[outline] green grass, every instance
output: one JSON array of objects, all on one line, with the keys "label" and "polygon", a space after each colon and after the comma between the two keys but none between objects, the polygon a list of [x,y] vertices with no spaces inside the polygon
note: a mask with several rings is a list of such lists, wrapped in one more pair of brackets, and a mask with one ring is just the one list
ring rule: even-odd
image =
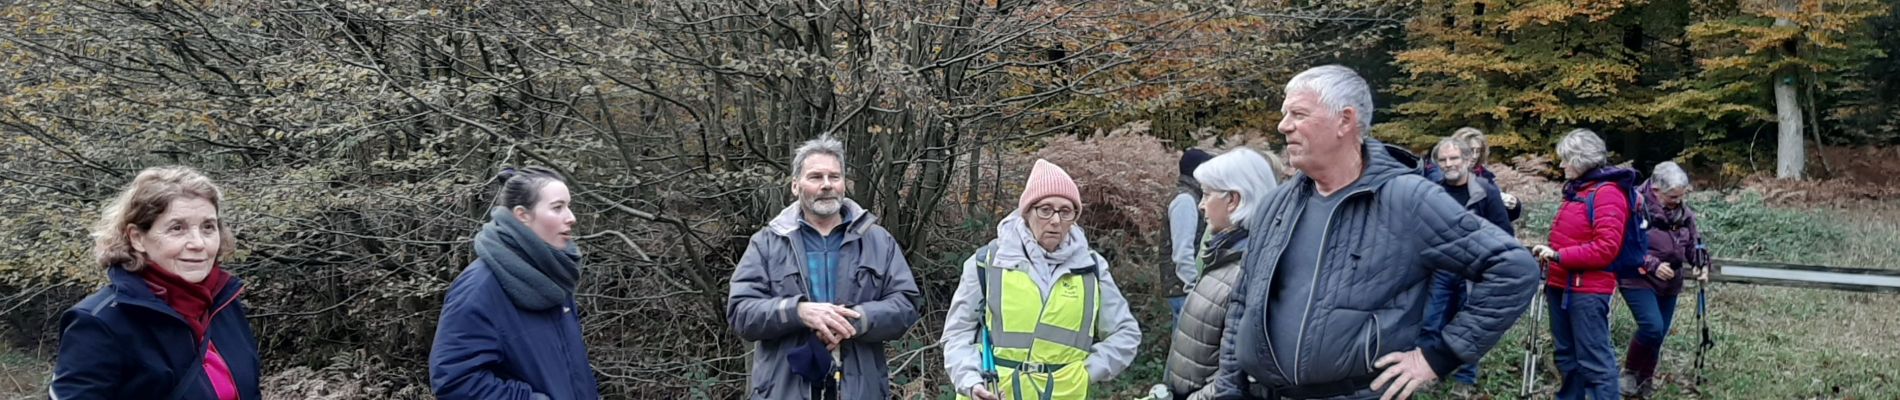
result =
[{"label": "green grass", "polygon": [[[1696,390],[1693,380],[1694,345],[1700,342],[1693,285],[1679,300],[1675,320],[1658,369],[1657,399],[1900,399],[1900,386],[1891,367],[1900,365],[1900,312],[1900,295],[1715,283],[1708,290],[1708,324],[1718,345],[1709,351],[1704,383]],[[1900,268],[1900,207],[1880,207],[1876,210],[1795,209],[1770,206],[1752,193],[1698,193],[1689,200],[1700,215],[1714,254],[1720,258],[1872,268]],[[1533,321],[1527,314],[1482,362],[1478,398],[1517,398],[1528,332],[1542,334],[1537,398],[1550,398],[1559,382],[1550,353],[1548,321]],[[1145,338],[1135,365],[1102,391],[1104,398],[1138,398],[1148,386],[1159,382],[1168,331],[1164,304],[1156,315],[1153,305],[1138,305]],[[1520,236],[1534,243],[1543,242],[1555,210],[1555,203],[1528,204]],[[1619,358],[1636,327],[1620,297],[1613,304],[1613,338]],[[1417,398],[1446,399],[1444,384]]]},{"label": "green grass", "polygon": [[[1677,312],[1658,372],[1658,398],[1843,399],[1900,398],[1900,387],[1887,369],[1900,363],[1900,355],[1891,345],[1900,341],[1900,317],[1888,310],[1900,309],[1900,296],[1823,290],[1714,283],[1708,291],[1708,324],[1718,345],[1707,354],[1706,380],[1697,393],[1693,384],[1695,345],[1700,341],[1693,286],[1679,298]],[[1900,251],[1900,212],[1793,209],[1769,206],[1753,193],[1706,193],[1691,197],[1691,204],[1698,212],[1713,253],[1719,258],[1861,267],[1890,267]],[[1543,399],[1560,383],[1550,366],[1548,326],[1529,320],[1528,314],[1482,362],[1481,392],[1501,399],[1518,394],[1526,334],[1534,329],[1543,335],[1544,366],[1538,368]],[[1556,207],[1552,204],[1528,204],[1524,238],[1541,243]],[[1613,307],[1613,340],[1620,354],[1635,331],[1635,323],[1619,297]]]}]

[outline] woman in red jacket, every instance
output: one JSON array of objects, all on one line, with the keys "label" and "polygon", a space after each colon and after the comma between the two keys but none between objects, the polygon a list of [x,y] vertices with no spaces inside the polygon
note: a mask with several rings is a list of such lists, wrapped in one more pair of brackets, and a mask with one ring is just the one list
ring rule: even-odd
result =
[{"label": "woman in red jacket", "polygon": [[1557,399],[1615,400],[1620,398],[1618,369],[1609,324],[1611,298],[1617,286],[1617,278],[1608,268],[1621,250],[1630,211],[1627,194],[1637,181],[1638,174],[1633,170],[1611,166],[1608,161],[1604,142],[1591,130],[1577,129],[1565,135],[1556,148],[1567,180],[1563,202],[1551,228],[1547,246],[1535,246],[1532,252],[1549,266],[1546,292],[1557,363],[1562,376],[1562,386],[1556,395]]}]

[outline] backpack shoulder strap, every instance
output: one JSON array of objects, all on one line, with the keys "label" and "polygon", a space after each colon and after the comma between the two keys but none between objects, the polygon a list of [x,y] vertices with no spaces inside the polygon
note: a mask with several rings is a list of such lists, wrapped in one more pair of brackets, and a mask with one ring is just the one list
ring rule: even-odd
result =
[{"label": "backpack shoulder strap", "polygon": [[994,268],[995,257],[997,252],[997,247],[993,242],[978,249],[975,257],[980,260],[978,266],[980,275],[978,280],[979,284],[979,306],[987,301],[989,268]]},{"label": "backpack shoulder strap", "polygon": [[1594,207],[1596,196],[1601,186],[1592,189],[1585,203],[1586,211],[1586,218],[1589,223],[1594,224]]}]

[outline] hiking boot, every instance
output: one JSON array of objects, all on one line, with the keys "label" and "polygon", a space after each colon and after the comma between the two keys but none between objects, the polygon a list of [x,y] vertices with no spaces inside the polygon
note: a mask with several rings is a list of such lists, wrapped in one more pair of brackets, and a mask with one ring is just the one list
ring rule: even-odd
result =
[{"label": "hiking boot", "polygon": [[1624,397],[1638,397],[1638,384],[1636,376],[1628,371],[1624,371],[1621,375],[1619,380],[1620,384],[1620,394]]}]

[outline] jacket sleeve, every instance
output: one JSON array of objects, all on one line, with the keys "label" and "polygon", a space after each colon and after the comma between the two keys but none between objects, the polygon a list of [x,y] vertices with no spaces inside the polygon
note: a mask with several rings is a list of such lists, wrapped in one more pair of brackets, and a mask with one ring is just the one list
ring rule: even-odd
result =
[{"label": "jacket sleeve", "polygon": [[[1235,283],[1229,298],[1225,324],[1220,336],[1217,361],[1218,367],[1214,375],[1209,378],[1208,385],[1200,391],[1209,393],[1204,398],[1227,400],[1239,399],[1243,397],[1244,389],[1247,385],[1245,375],[1241,368],[1239,354],[1236,350],[1239,326],[1245,309],[1248,292],[1247,287],[1250,281],[1247,271],[1242,270]],[[1241,268],[1248,264],[1244,263],[1233,268]]]},{"label": "jacket sleeve", "polygon": [[446,400],[469,399],[500,399],[529,400],[535,392],[527,383],[505,378],[494,373],[502,364],[500,329],[484,311],[481,305],[452,288],[439,320],[429,361],[431,385],[436,398]]},{"label": "jacket sleeve", "polygon": [[877,342],[896,340],[900,338],[916,323],[920,316],[915,306],[920,293],[909,265],[893,238],[883,233],[877,240],[889,244],[884,247],[884,281],[880,283],[883,289],[878,299],[853,306],[862,316],[856,320],[858,335],[854,340]]},{"label": "jacket sleeve", "polygon": [[1085,364],[1092,382],[1105,382],[1113,379],[1131,364],[1141,340],[1140,328],[1132,315],[1127,301],[1109,272],[1106,261],[1096,255],[1098,287],[1102,301],[1097,311],[1097,342],[1091,346],[1091,351]]},{"label": "jacket sleeve", "polygon": [[954,386],[954,390],[961,394],[965,390],[982,382],[982,349],[978,341],[978,334],[983,313],[982,308],[983,295],[979,286],[980,273],[976,264],[976,258],[972,256],[964,262],[959,282],[953,295],[945,319],[945,324],[939,341],[943,350],[946,373]]},{"label": "jacket sleeve", "polygon": [[1184,289],[1191,292],[1199,274],[1198,259],[1199,237],[1196,233],[1200,217],[1197,207],[1188,195],[1183,194],[1176,197],[1170,204],[1168,212],[1171,246],[1171,258],[1176,276]]},{"label": "jacket sleeve", "polygon": [[760,248],[770,245],[763,236],[770,233],[762,232],[754,235],[736,268],[730,281],[727,305],[728,323],[741,339],[748,341],[761,341],[777,339],[787,335],[807,330],[797,313],[797,306],[803,300],[797,296],[775,296],[772,282],[766,267],[768,261]]},{"label": "jacket sleeve", "polygon": [[1480,207],[1484,219],[1501,229],[1509,236],[1515,238],[1516,232],[1508,211],[1503,201],[1502,193],[1496,185],[1488,180],[1482,182],[1487,195]]},{"label": "jacket sleeve", "polygon": [[1434,269],[1452,272],[1472,282],[1471,291],[1457,314],[1438,334],[1439,340],[1422,340],[1426,345],[1420,350],[1438,376],[1445,376],[1461,364],[1476,362],[1498,342],[1527,308],[1538,285],[1538,267],[1529,253],[1512,237],[1499,228],[1462,209],[1455,201],[1441,191],[1422,187],[1413,194],[1418,200],[1411,215],[1418,219],[1414,225],[1425,231],[1422,258]]},{"label": "jacket sleeve", "polygon": [[1701,248],[1705,243],[1699,227],[1699,217],[1693,210],[1689,210],[1687,228],[1690,232],[1690,240],[1689,247],[1685,249],[1686,257],[1690,264],[1702,268],[1707,268],[1712,267],[1713,263],[1712,257],[1706,248]]},{"label": "jacket sleeve", "polygon": [[121,378],[120,372],[124,363],[121,357],[122,352],[115,346],[115,334],[103,321],[83,311],[74,309],[66,311],[60,320],[61,334],[55,368],[49,391],[54,400],[81,399],[108,399],[116,395]]},{"label": "jacket sleeve", "polygon": [[1589,221],[1589,240],[1576,246],[1556,249],[1559,255],[1556,266],[1567,271],[1594,271],[1607,269],[1616,257],[1622,244],[1630,210],[1626,195],[1622,189],[1615,185],[1600,185],[1595,191],[1595,204],[1589,204],[1590,195],[1579,195],[1586,200],[1584,206],[1594,208],[1594,220]]}]

